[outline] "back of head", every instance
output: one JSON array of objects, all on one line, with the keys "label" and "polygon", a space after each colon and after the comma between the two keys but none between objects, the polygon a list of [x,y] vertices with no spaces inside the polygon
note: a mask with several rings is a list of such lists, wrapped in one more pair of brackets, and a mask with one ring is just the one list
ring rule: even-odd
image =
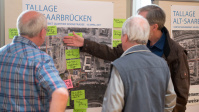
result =
[{"label": "back of head", "polygon": [[148,12],[146,16],[146,18],[148,21],[150,25],[157,24],[158,24],[159,28],[157,29],[161,30],[164,26],[166,18],[166,14],[165,13],[158,5],[153,4],[151,5],[147,5],[138,9],[137,13],[139,14],[141,12],[146,12],[144,11]]},{"label": "back of head", "polygon": [[149,36],[150,28],[148,21],[143,17],[139,15],[135,16],[133,16],[127,19],[123,25],[122,30],[122,35],[127,34],[128,38],[130,42],[136,42],[138,44],[146,44],[148,40]]},{"label": "back of head", "polygon": [[34,11],[26,11],[22,12],[19,16],[17,20],[17,26],[19,35],[24,35],[30,37],[30,38],[33,37],[37,36],[44,27],[45,29],[47,25],[47,21],[45,17],[42,13]]}]

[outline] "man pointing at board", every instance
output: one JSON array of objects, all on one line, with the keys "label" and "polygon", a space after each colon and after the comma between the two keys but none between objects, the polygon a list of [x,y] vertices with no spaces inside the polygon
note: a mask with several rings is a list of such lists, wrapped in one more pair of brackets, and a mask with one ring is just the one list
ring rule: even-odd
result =
[{"label": "man pointing at board", "polygon": [[[173,112],[185,112],[188,98],[190,83],[190,76],[187,59],[187,51],[178,44],[178,43],[171,39],[168,31],[166,27],[164,26],[166,18],[165,12],[158,6],[156,5],[148,5],[138,9],[138,14],[141,15],[147,19],[150,25],[150,36],[148,41],[147,46],[150,50],[152,52],[158,56],[159,56],[165,59],[170,69],[171,75],[172,80],[177,97],[177,102]],[[65,43],[69,46],[73,46],[82,47],[80,48],[82,52],[86,52],[92,55],[102,59],[113,61],[121,56],[123,52],[122,46],[120,43],[117,47],[111,48],[109,46],[97,43],[80,37],[76,35],[74,36],[66,36],[64,40],[64,44]]]}]

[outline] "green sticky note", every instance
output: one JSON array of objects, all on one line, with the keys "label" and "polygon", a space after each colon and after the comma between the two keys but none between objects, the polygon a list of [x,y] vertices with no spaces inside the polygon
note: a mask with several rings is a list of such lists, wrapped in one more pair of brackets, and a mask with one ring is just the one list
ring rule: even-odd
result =
[{"label": "green sticky note", "polygon": [[116,47],[117,47],[118,44],[122,43],[121,40],[113,40],[113,45],[111,46]]},{"label": "green sticky note", "polygon": [[9,39],[13,39],[13,37],[18,35],[18,31],[17,28],[9,28]]},{"label": "green sticky note", "polygon": [[66,60],[67,69],[74,69],[81,68],[81,66],[80,59],[74,59],[72,60]]},{"label": "green sticky note", "polygon": [[70,106],[70,97],[68,97],[67,106]]},{"label": "green sticky note", "polygon": [[79,58],[80,58],[80,56],[79,49],[68,49],[70,50],[65,50],[65,53],[66,59]]},{"label": "green sticky note", "polygon": [[86,112],[86,109],[73,109],[73,112]]},{"label": "green sticky note", "polygon": [[123,24],[126,20],[127,19],[114,19],[113,23],[113,27],[118,28],[122,28]]},{"label": "green sticky note", "polygon": [[120,30],[113,30],[113,39],[121,39],[122,31]]},{"label": "green sticky note", "polygon": [[[81,37],[83,37],[83,36],[81,32],[76,32],[78,33],[74,33]],[[73,33],[68,33],[68,36],[74,36]]]},{"label": "green sticky note", "polygon": [[47,29],[47,34],[45,35],[49,36],[53,35],[57,35],[57,26],[48,26]]},{"label": "green sticky note", "polygon": [[78,90],[76,91],[71,91],[71,100],[85,99],[85,90]]},{"label": "green sticky note", "polygon": [[86,99],[82,99],[84,100],[74,100],[74,109],[83,109],[88,108],[88,100]]}]

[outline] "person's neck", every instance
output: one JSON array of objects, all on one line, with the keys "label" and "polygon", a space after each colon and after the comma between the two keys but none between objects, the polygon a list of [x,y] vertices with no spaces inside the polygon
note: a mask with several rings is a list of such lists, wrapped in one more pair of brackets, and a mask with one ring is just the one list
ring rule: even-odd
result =
[{"label": "person's neck", "polygon": [[152,46],[156,43],[158,42],[162,35],[162,34],[161,30],[159,30],[155,33],[154,33],[153,37],[150,37],[149,41],[150,39],[150,46]]},{"label": "person's neck", "polygon": [[40,46],[40,42],[38,41],[38,37],[37,36],[35,37],[30,37],[25,35],[21,35],[21,36],[26,38],[33,42],[34,43],[38,46]]},{"label": "person's neck", "polygon": [[131,43],[129,41],[128,45],[127,43],[125,49],[122,49],[125,51],[132,47],[136,46],[137,45],[141,45],[135,42]]}]

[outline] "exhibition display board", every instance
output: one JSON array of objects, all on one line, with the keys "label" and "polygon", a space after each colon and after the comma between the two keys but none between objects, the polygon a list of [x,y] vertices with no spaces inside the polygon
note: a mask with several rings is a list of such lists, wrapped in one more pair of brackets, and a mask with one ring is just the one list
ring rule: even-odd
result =
[{"label": "exhibition display board", "polygon": [[[199,33],[198,27],[199,23],[198,18],[199,18],[198,13],[199,2],[184,2],[162,1],[154,1],[154,3],[160,6],[166,13],[166,23],[165,25],[168,29],[172,37],[188,51],[189,66],[191,75],[191,85],[187,111],[185,112],[197,112],[199,109],[199,94],[198,90],[199,82],[199,62],[198,58],[199,54],[199,40],[198,31]],[[102,9],[98,8],[98,12],[94,14],[96,17],[104,13],[106,17],[106,20],[111,21],[110,24],[103,23],[105,20],[96,23],[85,24],[79,23],[64,24],[63,22],[57,23],[52,20],[58,17],[61,21],[62,14],[64,14],[65,20],[72,18],[77,19],[84,21],[92,21],[90,17],[91,17],[89,13],[83,15],[88,15],[82,20],[82,13],[74,15],[69,14],[65,14],[65,12],[57,12],[60,16],[55,16],[49,15],[49,20],[51,20],[47,25],[52,27],[48,29],[57,29],[56,35],[62,37],[65,35],[65,31],[69,36],[74,31],[79,32],[79,34],[87,38],[93,37],[94,41],[100,42],[112,46],[113,33],[122,29],[120,28],[113,28],[113,19],[117,18],[121,19],[125,19],[128,17],[127,4],[130,0],[65,0],[62,2],[66,4],[70,2],[74,3],[74,1],[82,1],[80,2],[86,1],[89,5],[93,1],[103,2],[105,4],[100,4],[103,5],[108,4],[105,9],[101,8]],[[29,8],[36,10],[34,6],[24,4],[23,1],[31,1],[29,0],[4,0],[5,6],[5,44],[11,43],[12,39],[9,35],[9,33],[12,29],[14,31],[16,27],[16,20],[19,14],[24,10]],[[91,73],[91,69],[89,68],[91,62],[95,60],[100,65],[105,68],[108,68],[109,64],[103,60],[95,59],[91,57],[86,54],[80,54],[80,57],[71,57],[77,60],[68,61],[68,63],[80,62],[83,64],[76,66],[83,69],[85,73],[82,78],[88,77]],[[93,111],[100,112],[102,107],[95,106],[99,104],[97,103],[92,105],[92,108],[87,108],[86,112],[95,112]],[[49,34],[49,39],[47,43],[49,49],[52,45],[51,41],[62,42],[54,38],[56,34]],[[77,50],[70,50],[75,48],[69,48],[64,55],[70,54],[71,52],[75,53],[80,51]],[[74,94],[78,94],[79,93],[83,94],[88,95],[86,91],[75,91]],[[69,70],[68,73],[78,74],[80,72],[77,70],[73,71]],[[55,7],[51,8],[54,12],[59,10],[61,7]],[[187,24],[192,24],[192,27],[187,29],[183,29]],[[66,83],[71,84],[69,79],[70,75],[65,79]],[[67,112],[72,112],[74,107],[74,105],[68,107],[72,109],[67,110]],[[44,8],[39,10],[44,10],[45,4],[42,2],[40,2],[40,6]],[[108,17],[111,15],[106,15],[106,8],[110,12],[112,17]],[[60,67],[58,69],[64,74],[65,71],[66,70]],[[72,60],[62,56],[64,61]],[[87,7],[85,3],[79,6],[80,7]],[[187,15],[188,19],[181,21],[180,17],[181,18],[185,19]],[[57,2],[49,5],[53,5],[60,4]],[[76,85],[73,85],[73,88],[78,86],[77,82]],[[186,25],[180,24],[186,21]],[[98,27],[101,25],[106,25],[108,26]],[[57,64],[58,63],[63,60],[57,60]],[[65,9],[64,5],[60,9]],[[173,12],[178,10],[178,14]],[[98,76],[97,72],[94,76]],[[186,15],[187,10],[189,14]],[[104,70],[102,71],[108,73],[108,72]],[[185,15],[185,18],[181,17]],[[13,32],[13,35],[17,33]],[[98,37],[102,37],[99,40]],[[90,10],[89,7],[88,5],[88,10]],[[176,27],[175,23],[178,24]],[[72,6],[75,4],[70,4]],[[48,15],[50,13],[45,13]],[[48,52],[52,54],[51,51]],[[74,7],[78,8],[78,6]],[[99,15],[97,13],[101,13]],[[193,24],[195,25],[193,28]],[[59,48],[62,50],[66,50]],[[66,67],[63,65],[64,68]],[[103,96],[99,97],[102,98]],[[39,4],[36,5],[39,6]]]},{"label": "exhibition display board", "polygon": [[16,21],[19,14],[24,10],[34,10],[38,11],[42,13],[47,17],[48,25],[48,30],[47,37],[46,41],[44,45],[39,48],[44,51],[45,51],[52,56],[56,67],[59,70],[61,78],[64,80],[70,91],[70,98],[69,103],[67,107],[67,112],[72,112],[74,108],[79,110],[77,111],[84,111],[91,112],[95,111],[97,112],[101,111],[102,102],[108,79],[110,71],[110,62],[99,59],[90,55],[86,53],[80,53],[78,48],[72,47],[68,47],[64,46],[62,40],[64,36],[68,35],[72,35],[73,31],[77,33],[84,38],[92,40],[107,45],[112,46],[113,30],[121,30],[121,25],[117,28],[113,28],[113,22],[115,18],[120,19],[126,19],[126,1],[122,0],[103,0],[99,1],[95,0],[54,0],[48,1],[50,0],[17,0],[19,1],[11,0],[5,0],[5,45],[11,42],[14,35],[17,35],[16,25]]}]

